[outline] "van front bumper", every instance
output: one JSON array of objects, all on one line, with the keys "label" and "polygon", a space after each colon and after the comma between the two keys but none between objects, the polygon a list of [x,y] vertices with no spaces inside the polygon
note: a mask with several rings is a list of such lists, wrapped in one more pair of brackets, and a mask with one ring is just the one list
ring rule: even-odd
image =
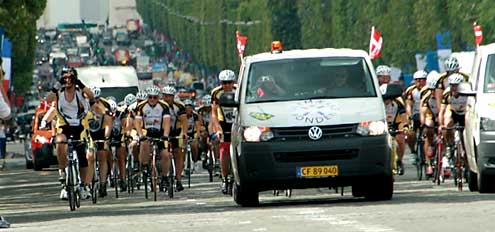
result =
[{"label": "van front bumper", "polygon": [[[381,136],[355,136],[347,138],[340,138],[315,141],[279,141],[252,143],[242,141],[237,148],[236,159],[238,180],[243,184],[255,187],[260,191],[274,189],[295,189],[300,188],[323,187],[348,186],[354,183],[366,181],[364,177],[379,176],[392,176],[390,156],[390,150],[386,135]],[[322,166],[335,166],[339,167],[337,176],[311,178],[297,176],[301,167]]]}]

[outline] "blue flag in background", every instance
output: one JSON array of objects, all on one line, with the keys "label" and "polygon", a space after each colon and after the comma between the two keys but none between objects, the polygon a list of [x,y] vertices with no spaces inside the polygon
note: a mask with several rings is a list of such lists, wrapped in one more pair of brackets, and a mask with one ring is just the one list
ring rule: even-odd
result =
[{"label": "blue flag in background", "polygon": [[452,49],[451,38],[450,32],[446,31],[447,32],[437,32],[436,35],[437,48],[438,50],[447,49]]}]

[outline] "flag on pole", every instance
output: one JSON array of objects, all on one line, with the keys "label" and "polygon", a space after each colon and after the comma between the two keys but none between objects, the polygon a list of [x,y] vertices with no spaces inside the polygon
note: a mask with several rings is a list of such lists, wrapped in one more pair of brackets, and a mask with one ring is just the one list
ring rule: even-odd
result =
[{"label": "flag on pole", "polygon": [[475,22],[474,21],[473,27],[475,38],[475,42],[478,47],[479,45],[480,44],[481,44],[483,37],[482,33],[481,26],[479,25]]},{"label": "flag on pole", "polygon": [[371,35],[369,49],[369,54],[371,59],[375,59],[377,58],[381,55],[381,51],[383,43],[383,40],[381,35],[377,29],[373,26],[371,31]]},{"label": "flag on pole", "polygon": [[236,40],[237,48],[239,56],[240,57],[242,57],[244,52],[247,40],[247,36],[241,36],[239,32],[240,31],[236,31]]}]

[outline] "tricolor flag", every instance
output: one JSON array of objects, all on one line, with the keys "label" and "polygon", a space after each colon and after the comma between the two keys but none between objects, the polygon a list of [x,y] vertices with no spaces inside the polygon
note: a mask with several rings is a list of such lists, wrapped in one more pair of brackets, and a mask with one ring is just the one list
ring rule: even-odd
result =
[{"label": "tricolor flag", "polygon": [[381,55],[381,51],[383,43],[383,39],[378,30],[377,31],[373,25],[371,32],[371,35],[369,49],[369,54],[371,59],[375,59],[379,57]]},{"label": "tricolor flag", "polygon": [[240,31],[236,31],[236,45],[239,55],[239,57],[242,57],[244,52],[247,40],[247,36],[241,36],[239,32]]}]

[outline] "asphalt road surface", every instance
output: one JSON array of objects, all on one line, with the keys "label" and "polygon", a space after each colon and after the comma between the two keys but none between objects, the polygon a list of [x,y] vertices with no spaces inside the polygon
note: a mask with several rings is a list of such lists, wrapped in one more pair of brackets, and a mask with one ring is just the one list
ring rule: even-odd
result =
[{"label": "asphalt road surface", "polygon": [[[284,196],[273,196],[272,192],[260,193],[260,208],[242,208],[236,205],[231,197],[220,194],[220,183],[217,178],[212,184],[207,181],[207,172],[203,171],[194,175],[191,188],[175,194],[174,198],[170,199],[162,192],[157,202],[145,200],[143,190],[131,195],[122,192],[119,199],[115,199],[113,190],[109,190],[109,195],[94,205],[89,201],[83,201],[80,208],[73,212],[69,211],[68,203],[58,199],[59,187],[56,168],[47,169],[39,172],[25,169],[24,159],[20,154],[12,158],[8,156],[6,169],[0,171],[0,216],[4,216],[11,224],[11,229],[0,229],[0,231],[120,231],[263,231],[331,231],[335,232],[346,231],[369,232],[402,231],[495,231],[495,195],[474,193],[466,189],[461,192],[454,188],[452,179],[439,186],[434,185],[429,181],[415,181],[415,171],[409,161],[406,166],[406,175],[396,178],[394,197],[391,201],[377,202],[369,202],[359,198],[353,198],[349,188],[344,188],[344,197],[332,190],[322,189],[294,190],[291,199]],[[8,144],[8,152],[22,153],[20,144]]]}]

